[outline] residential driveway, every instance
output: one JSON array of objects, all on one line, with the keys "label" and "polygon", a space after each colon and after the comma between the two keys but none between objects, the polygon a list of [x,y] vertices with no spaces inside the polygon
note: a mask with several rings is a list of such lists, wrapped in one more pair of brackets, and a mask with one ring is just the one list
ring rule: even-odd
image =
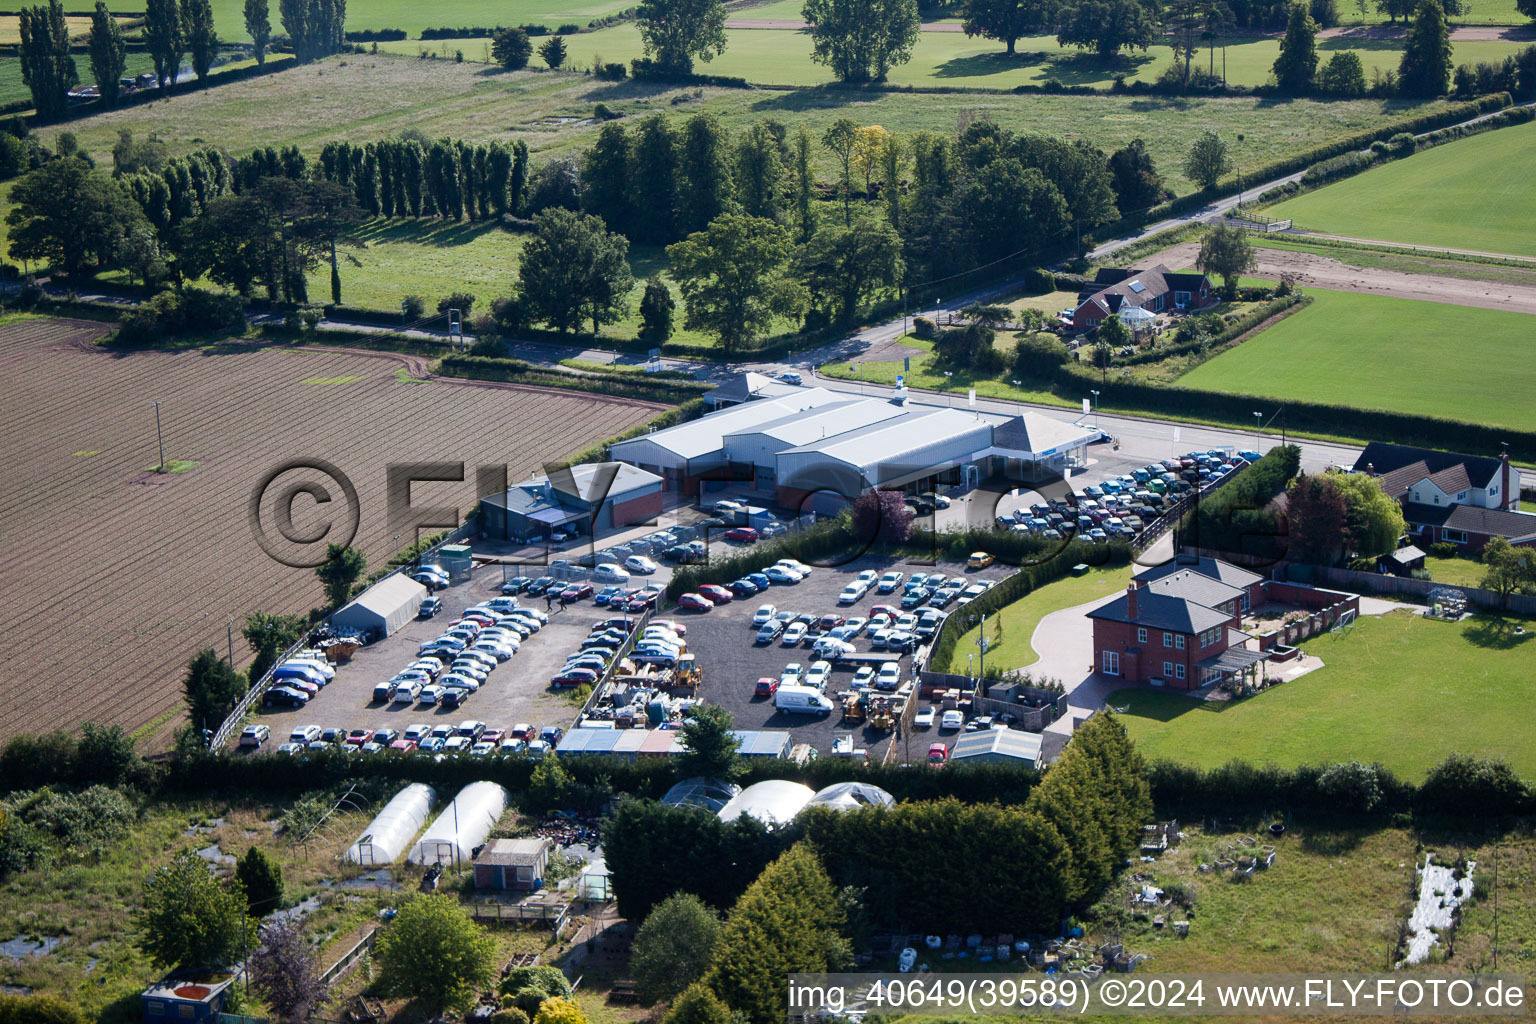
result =
[{"label": "residential driveway", "polygon": [[1117,591],[1098,599],[1049,614],[1042,619],[1031,638],[1031,645],[1040,656],[1040,660],[1026,670],[1036,678],[1046,677],[1058,679],[1065,687],[1069,697],[1070,715],[1051,724],[1045,731],[1070,735],[1074,728],[1074,722],[1085,718],[1104,705],[1106,696],[1125,685],[1123,680],[1103,677],[1093,669],[1092,624],[1086,613],[1119,597]]}]

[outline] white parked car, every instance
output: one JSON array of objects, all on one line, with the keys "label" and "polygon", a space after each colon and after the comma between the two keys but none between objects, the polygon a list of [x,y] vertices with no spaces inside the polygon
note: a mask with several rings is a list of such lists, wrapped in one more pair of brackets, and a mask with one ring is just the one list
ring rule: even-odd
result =
[{"label": "white parked car", "polygon": [[789,647],[799,645],[804,639],[808,631],[807,624],[799,622],[793,622],[785,630],[780,641],[783,646]]},{"label": "white parked car", "polygon": [[914,727],[921,729],[929,729],[934,725],[935,713],[933,708],[931,706],[917,711],[914,717]]},{"label": "white parked car", "polygon": [[245,727],[242,731],[239,742],[239,746],[257,748],[266,742],[270,735],[270,728],[263,724],[256,724]]},{"label": "white parked car", "polygon": [[759,606],[754,614],[751,625],[755,627],[760,627],[766,623],[773,620],[777,613],[777,607],[770,603],[766,603]]},{"label": "white parked car", "polygon": [[798,583],[804,578],[802,574],[781,565],[772,565],[763,571],[772,583],[788,584]]},{"label": "white parked car", "polygon": [[648,575],[654,574],[658,569],[657,563],[644,555],[632,555],[625,560],[623,567],[633,574]]},{"label": "white parked car", "polygon": [[803,577],[807,577],[811,575],[813,571],[812,567],[796,559],[790,558],[784,558],[774,564],[791,570]]},{"label": "white parked car", "polygon": [[829,662],[818,660],[811,664],[803,679],[804,685],[812,686],[824,690],[830,678],[832,667]]},{"label": "white parked car", "polygon": [[887,572],[880,577],[876,588],[878,593],[892,593],[901,585],[905,578],[905,573],[893,570]]},{"label": "white parked car", "polygon": [[856,582],[850,584],[844,588],[839,597],[839,604],[853,604],[862,599],[867,592],[867,585]]},{"label": "white parked car", "polygon": [[471,648],[471,652],[480,652],[492,655],[499,661],[507,661],[516,654],[517,648],[514,643],[503,641],[495,641],[481,640]]},{"label": "white parked car", "polygon": [[899,664],[894,662],[888,662],[880,666],[876,677],[875,684],[876,689],[889,692],[895,691],[899,687],[901,673]]},{"label": "white parked car", "polygon": [[943,712],[940,722],[940,730],[945,731],[957,731],[962,729],[964,725],[964,713],[957,709],[952,709]]},{"label": "white parked car", "polygon": [[631,577],[630,572],[617,564],[606,563],[598,565],[593,569],[591,578],[594,583],[628,583]]}]

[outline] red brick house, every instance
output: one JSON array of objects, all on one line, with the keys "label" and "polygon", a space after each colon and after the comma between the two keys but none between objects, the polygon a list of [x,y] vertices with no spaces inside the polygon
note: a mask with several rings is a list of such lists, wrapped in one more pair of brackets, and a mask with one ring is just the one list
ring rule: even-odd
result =
[{"label": "red brick house", "polygon": [[1087,613],[1093,624],[1094,670],[1133,683],[1154,682],[1177,689],[1196,689],[1228,673],[1244,670],[1268,655],[1244,647],[1250,637],[1240,630],[1242,613],[1263,601],[1264,580],[1258,575],[1208,557],[1194,562],[1176,561],[1144,571],[1133,578],[1124,595]]},{"label": "red brick house", "polygon": [[1465,552],[1478,553],[1495,536],[1505,537],[1512,545],[1536,545],[1536,515],[1520,511],[1521,475],[1505,455],[1498,458],[1467,455],[1373,441],[1365,448],[1352,469],[1376,477],[1385,493],[1400,501],[1412,540],[1421,548],[1437,543],[1454,543]]},{"label": "red brick house", "polygon": [[1131,308],[1141,308],[1152,314],[1206,308],[1217,300],[1206,274],[1198,273],[1176,273],[1159,264],[1143,270],[1106,268],[1099,271],[1092,286],[1079,294],[1071,322],[1072,328],[1083,330],[1095,328],[1106,318]]}]

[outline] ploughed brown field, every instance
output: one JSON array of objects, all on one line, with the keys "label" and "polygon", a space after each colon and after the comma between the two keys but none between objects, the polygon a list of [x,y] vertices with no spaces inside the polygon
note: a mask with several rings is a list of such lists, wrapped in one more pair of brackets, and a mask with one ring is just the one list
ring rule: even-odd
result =
[{"label": "ploughed brown field", "polygon": [[[354,483],[361,507],[357,540],[373,567],[384,565],[396,547],[384,504],[387,464],[429,461],[466,462],[465,482],[416,484],[412,503],[473,509],[477,465],[506,464],[509,480],[650,418],[661,407],[643,402],[509,385],[423,379],[426,359],[353,350],[249,344],[179,352],[112,353],[94,345],[107,328],[91,321],[26,320],[0,327],[0,364],[6,383],[0,414],[6,462],[0,500],[0,532],[7,548],[0,569],[0,738],[94,722],[145,730],[145,749],[164,745],[177,724],[183,668],[199,647],[226,650],[227,624],[233,619],[235,664],[249,660],[238,630],[247,611],[304,612],[324,602],[314,571],[277,564],[259,546],[246,509],[267,473],[291,460],[317,458],[333,464]],[[301,495],[293,504],[295,532],[314,533],[329,512]],[[167,462],[180,471],[160,474],[153,400],[159,400]]]}]

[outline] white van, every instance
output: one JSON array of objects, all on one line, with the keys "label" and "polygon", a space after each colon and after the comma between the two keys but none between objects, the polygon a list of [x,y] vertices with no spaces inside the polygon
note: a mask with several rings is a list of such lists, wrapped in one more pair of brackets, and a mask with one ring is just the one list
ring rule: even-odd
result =
[{"label": "white van", "polygon": [[788,685],[781,685],[775,693],[775,706],[777,710],[793,713],[803,713],[824,715],[833,711],[833,703],[818,690],[810,686]]}]

